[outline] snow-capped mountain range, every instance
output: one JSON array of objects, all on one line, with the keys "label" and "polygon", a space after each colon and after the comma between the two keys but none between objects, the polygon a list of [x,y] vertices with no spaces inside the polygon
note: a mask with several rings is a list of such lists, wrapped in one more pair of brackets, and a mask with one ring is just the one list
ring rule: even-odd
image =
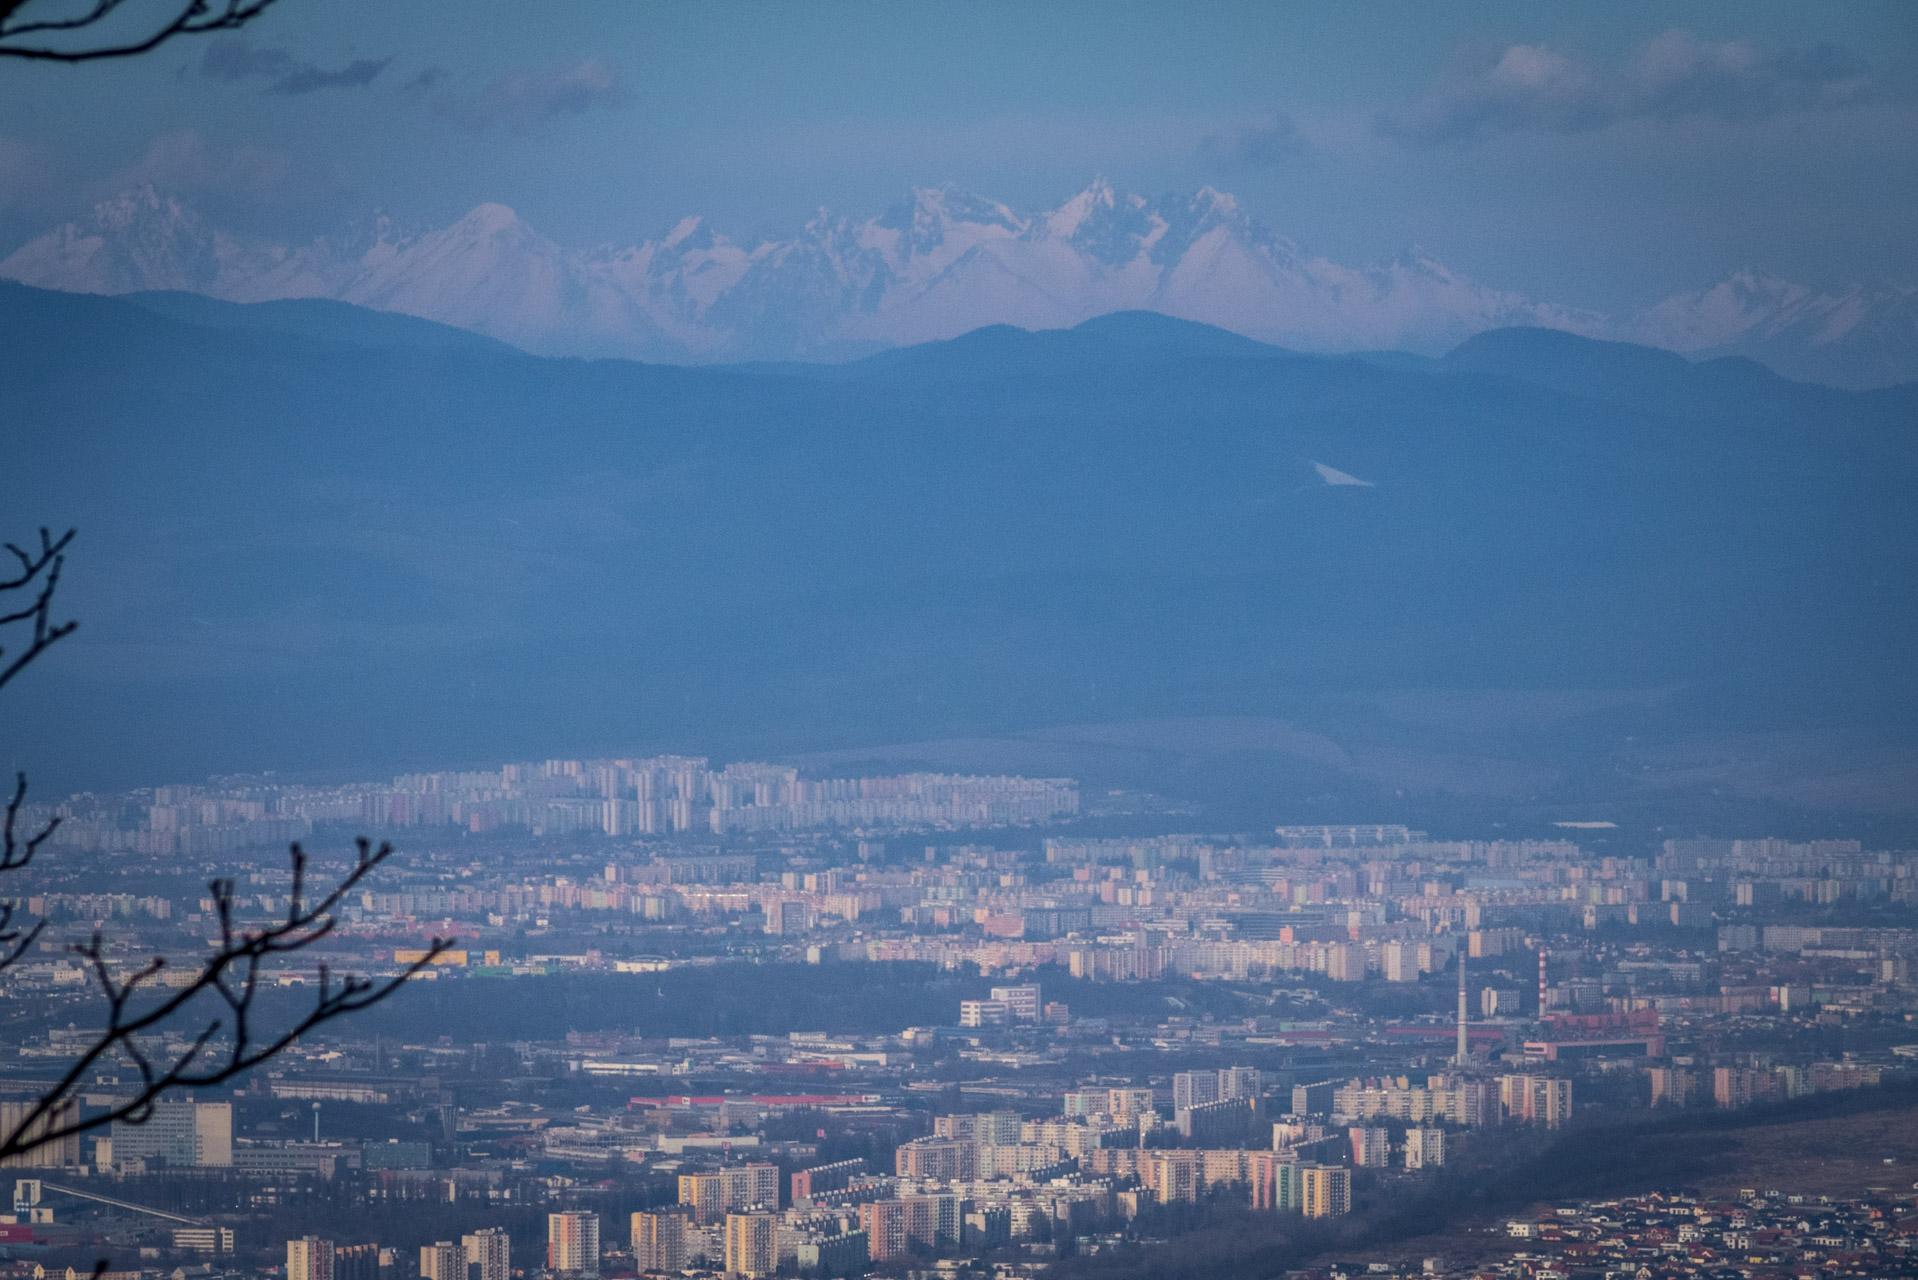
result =
[{"label": "snow-capped mountain range", "polygon": [[879,216],[861,222],[822,211],[789,239],[744,247],[692,216],[663,236],[628,248],[567,249],[538,233],[502,204],[484,204],[443,230],[408,232],[384,218],[299,246],[244,239],[215,228],[177,199],[147,187],[99,204],[88,219],[49,230],[0,261],[0,276],[44,288],[93,293],[180,290],[241,302],[317,296],[420,317],[483,333],[537,353],[689,362],[842,358],[1004,323],[1032,329],[1063,327],[1115,310],[1144,309],[1204,322],[1293,349],[1322,352],[1392,349],[1434,353],[1487,328],[1528,324],[1656,345],[1693,355],[1750,354],[1793,376],[1864,387],[1918,377],[1918,289],[1890,284],[1827,294],[1747,270],[1626,319],[1540,302],[1477,282],[1420,253],[1359,269],[1314,256],[1258,224],[1231,196],[1206,187],[1189,197],[1146,200],[1097,181],[1053,211],[1030,216],[952,188],[920,189]]}]

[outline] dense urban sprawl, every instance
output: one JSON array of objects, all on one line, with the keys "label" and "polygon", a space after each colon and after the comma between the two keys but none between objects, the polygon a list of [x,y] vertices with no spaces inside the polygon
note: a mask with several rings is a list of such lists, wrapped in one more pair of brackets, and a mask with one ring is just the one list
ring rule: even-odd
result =
[{"label": "dense urban sprawl", "polygon": [[[289,873],[270,845],[304,838],[326,876],[350,832],[400,838],[406,854],[349,899],[322,958],[336,970],[395,975],[450,940],[391,1006],[309,1039],[223,1094],[174,1095],[148,1121],[54,1143],[14,1163],[15,1210],[0,1232],[11,1273],[36,1276],[112,1252],[119,1280],[273,1271],[287,1280],[471,1280],[701,1270],[750,1276],[972,1267],[1012,1277],[1177,1238],[1181,1207],[1269,1215],[1302,1233],[1441,1186],[1448,1170],[1504,1168],[1583,1126],[1634,1114],[1753,1108],[1890,1085],[1918,1050],[1907,909],[1918,893],[1918,855],[1838,841],[1673,839],[1633,852],[1589,832],[1502,841],[1439,840],[1401,826],[1286,826],[1262,835],[1089,835],[1073,829],[1079,793],[1071,781],[929,775],[807,780],[790,768],[661,757],[402,776],[388,786],[305,788],[252,779],[73,799],[21,905],[52,928],[0,981],[0,1010],[15,1033],[0,1054],[0,1127],[89,1034],[90,976],[65,945],[99,929],[113,965],[200,949],[216,925],[205,879],[237,872],[241,923],[285,911]],[[1435,1260],[1429,1274],[1775,1274],[1897,1274],[1909,1205],[1809,1202],[1786,1189],[1719,1204],[1669,1195],[1582,1205],[1508,1224],[1523,1249],[1481,1273]],[[269,980],[292,999],[314,980],[313,956],[292,956]],[[127,1082],[102,1069],[75,1109],[108,1106]]]}]

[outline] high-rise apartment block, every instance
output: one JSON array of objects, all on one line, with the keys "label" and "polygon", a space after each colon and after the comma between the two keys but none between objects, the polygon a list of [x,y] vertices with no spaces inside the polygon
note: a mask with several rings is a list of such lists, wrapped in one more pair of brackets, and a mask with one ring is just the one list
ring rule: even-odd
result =
[{"label": "high-rise apartment block", "polygon": [[286,1280],[335,1280],[335,1247],[332,1241],[311,1236],[286,1241]]},{"label": "high-rise apartment block", "polygon": [[1251,1206],[1256,1209],[1272,1209],[1299,1210],[1302,1201],[1301,1166],[1291,1153],[1258,1152],[1252,1154],[1250,1160]]},{"label": "high-rise apartment block", "polygon": [[1694,1104],[1700,1095],[1698,1073],[1680,1068],[1655,1067],[1648,1070],[1650,1089],[1650,1105],[1654,1107],[1686,1107]]},{"label": "high-rise apartment block", "polygon": [[1218,1074],[1218,1098],[1228,1100],[1259,1098],[1263,1091],[1263,1079],[1258,1067],[1239,1066],[1221,1069]]},{"label": "high-rise apartment block", "polygon": [[465,1251],[462,1246],[451,1241],[442,1241],[421,1247],[419,1273],[422,1280],[466,1280],[467,1264]]},{"label": "high-rise apartment block", "polygon": [[1237,1146],[1250,1136],[1259,1119],[1259,1108],[1255,1098],[1233,1099],[1221,1098],[1178,1110],[1175,1117],[1175,1127],[1184,1139],[1199,1146]]},{"label": "high-rise apartment block", "polygon": [[1325,974],[1328,978],[1335,981],[1363,981],[1365,974],[1365,954],[1363,948],[1350,943],[1332,943],[1327,946]]},{"label": "high-rise apartment block", "polygon": [[1017,1144],[1022,1139],[1023,1125],[1021,1114],[1012,1110],[1000,1110],[988,1113],[935,1116],[933,1132],[934,1138],[964,1140],[997,1145]]},{"label": "high-rise apartment block", "polygon": [[1109,1102],[1109,1091],[1105,1089],[1066,1090],[1062,1099],[1062,1114],[1069,1118],[1080,1118],[1107,1113]]},{"label": "high-rise apartment block", "polygon": [[910,1256],[914,1242],[911,1237],[908,1205],[901,1199],[887,1199],[865,1203],[859,1206],[861,1229],[867,1234],[869,1255],[872,1261],[882,1263],[902,1260]]},{"label": "high-rise apartment block", "polygon": [[1404,1156],[1405,1169],[1414,1170],[1443,1166],[1445,1158],[1445,1133],[1441,1129],[1429,1127],[1408,1128],[1405,1135]]},{"label": "high-rise apartment block", "polygon": [[1381,956],[1383,975],[1386,981],[1398,983],[1415,983],[1419,981],[1420,971],[1418,948],[1415,943],[1395,940],[1384,943],[1381,949]]},{"label": "high-rise apartment block", "polygon": [[1342,1167],[1320,1166],[1303,1166],[1301,1173],[1301,1209],[1305,1216],[1314,1218],[1339,1216],[1349,1212],[1351,1205],[1350,1170]]},{"label": "high-rise apartment block", "polygon": [[727,1272],[753,1278],[774,1275],[779,1261],[778,1236],[778,1220],[771,1212],[727,1214],[725,1225],[725,1267]]},{"label": "high-rise apartment block", "polygon": [[552,1271],[580,1277],[597,1277],[599,1273],[600,1243],[598,1215],[588,1212],[571,1211],[548,1214],[548,1232],[547,1267]]},{"label": "high-rise apartment block", "polygon": [[1153,1151],[1150,1159],[1141,1158],[1138,1176],[1142,1185],[1152,1192],[1155,1199],[1162,1204],[1196,1201],[1203,1186],[1202,1154],[1194,1149]]},{"label": "high-rise apartment block", "polygon": [[1173,1106],[1176,1111],[1188,1110],[1195,1106],[1217,1101],[1219,1080],[1217,1072],[1180,1072],[1173,1076]]},{"label": "high-rise apartment block", "polygon": [[1512,1120],[1557,1128],[1570,1120],[1572,1109],[1572,1080],[1533,1075],[1506,1075],[1498,1078],[1499,1097],[1505,1115]]},{"label": "high-rise apartment block", "polygon": [[380,1270],[382,1251],[377,1244],[365,1243],[355,1245],[339,1246],[334,1249],[334,1280],[380,1280]]},{"label": "high-rise apartment block", "polygon": [[864,1159],[854,1158],[797,1171],[791,1175],[791,1197],[794,1202],[809,1199],[815,1195],[841,1190],[848,1186],[852,1178],[865,1172]]},{"label": "high-rise apartment block", "polygon": [[948,1139],[935,1138],[917,1140],[900,1145],[895,1152],[895,1176],[925,1181],[948,1182],[971,1180],[977,1176],[978,1143],[971,1139]]},{"label": "high-rise apartment block", "polygon": [[860,1206],[860,1224],[867,1237],[869,1256],[873,1262],[899,1261],[919,1252],[929,1252],[942,1243],[958,1243],[970,1202],[954,1193],[911,1196],[869,1202]]},{"label": "high-rise apartment block", "polygon": [[511,1280],[511,1243],[507,1232],[501,1228],[488,1228],[463,1236],[461,1242],[466,1265],[465,1280]]},{"label": "high-rise apartment block", "polygon": [[777,1164],[753,1163],[703,1173],[679,1175],[679,1203],[691,1207],[696,1221],[703,1224],[720,1222],[727,1213],[757,1208],[776,1210],[779,1205],[779,1170]]},{"label": "high-rise apartment block", "polygon": [[1332,1109],[1337,1083],[1333,1081],[1322,1081],[1317,1083],[1295,1085],[1292,1092],[1291,1113],[1298,1116],[1327,1115]]},{"label": "high-rise apartment block", "polygon": [[1173,1105],[1176,1112],[1209,1103],[1224,1100],[1252,1099],[1261,1096],[1263,1083],[1260,1071],[1256,1067],[1242,1066],[1213,1071],[1176,1073],[1173,1078]]},{"label": "high-rise apartment block", "polygon": [[695,1222],[707,1224],[722,1220],[729,1207],[726,1181],[715,1172],[680,1174],[678,1180],[678,1203],[689,1207]]},{"label": "high-rise apartment block", "polygon": [[631,1218],[631,1245],[637,1270],[644,1272],[677,1272],[685,1269],[689,1261],[686,1234],[687,1217],[680,1212],[663,1211],[659,1212],[635,1212]]},{"label": "high-rise apartment block", "polygon": [[1388,1168],[1390,1161],[1390,1131],[1384,1127],[1356,1126],[1349,1129],[1353,1166],[1364,1168]]},{"label": "high-rise apartment block", "polygon": [[801,1275],[821,1277],[861,1277],[867,1272],[869,1259],[865,1231],[853,1229],[799,1240],[793,1251],[794,1261]]}]

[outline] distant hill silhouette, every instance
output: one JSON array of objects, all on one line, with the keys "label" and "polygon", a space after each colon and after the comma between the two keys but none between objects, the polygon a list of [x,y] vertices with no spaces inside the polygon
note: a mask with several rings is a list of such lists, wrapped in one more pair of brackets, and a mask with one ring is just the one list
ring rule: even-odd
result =
[{"label": "distant hill silhouette", "polygon": [[154,291],[123,295],[124,300],[168,319],[208,328],[260,330],[355,346],[456,350],[505,354],[517,350],[504,343],[470,331],[395,313],[379,311],[325,299],[293,299],[246,303],[227,302],[199,294],[176,291]]},{"label": "distant hill silhouette", "polygon": [[[1911,388],[1853,394],[1785,382],[1761,370],[1524,329],[1484,334],[1430,365],[1296,355],[1207,327],[1131,312],[1041,334],[998,327],[845,365],[704,369],[541,358],[337,304],[276,311],[50,293],[0,288],[10,451],[0,482],[11,524],[77,523],[70,601],[84,628],[19,689],[0,748],[54,785],[128,785],[255,767],[356,772],[527,756],[655,749],[789,755],[908,743],[1036,741],[1063,726],[1159,724],[1162,739],[1109,729],[1044,738],[1059,768],[1111,769],[1094,783],[1180,787],[1233,814],[1368,812],[1465,793],[1546,807],[1719,782],[1640,748],[1716,735],[1808,735],[1904,750],[1918,691],[1908,643],[1918,611],[1918,454]],[[1752,803],[1818,805],[1798,777],[1745,772],[1734,783]],[[1240,745],[1153,747],[1218,718],[1296,728],[1254,732]],[[1829,804],[1897,810],[1902,774],[1879,771]],[[1330,485],[1320,467],[1370,483]]]}]

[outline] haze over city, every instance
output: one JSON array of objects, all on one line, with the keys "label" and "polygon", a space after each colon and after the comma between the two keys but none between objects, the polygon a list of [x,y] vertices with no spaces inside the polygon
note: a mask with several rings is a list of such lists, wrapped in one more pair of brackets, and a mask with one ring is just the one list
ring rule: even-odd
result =
[{"label": "haze over city", "polygon": [[0,1280],[593,1280],[660,1275],[1059,1280],[1918,1276],[1918,986],[1918,674],[1918,22],[1903,4],[1082,5],[389,5],[283,0],[0,0],[0,542],[0,761],[10,774],[0,851]]}]

